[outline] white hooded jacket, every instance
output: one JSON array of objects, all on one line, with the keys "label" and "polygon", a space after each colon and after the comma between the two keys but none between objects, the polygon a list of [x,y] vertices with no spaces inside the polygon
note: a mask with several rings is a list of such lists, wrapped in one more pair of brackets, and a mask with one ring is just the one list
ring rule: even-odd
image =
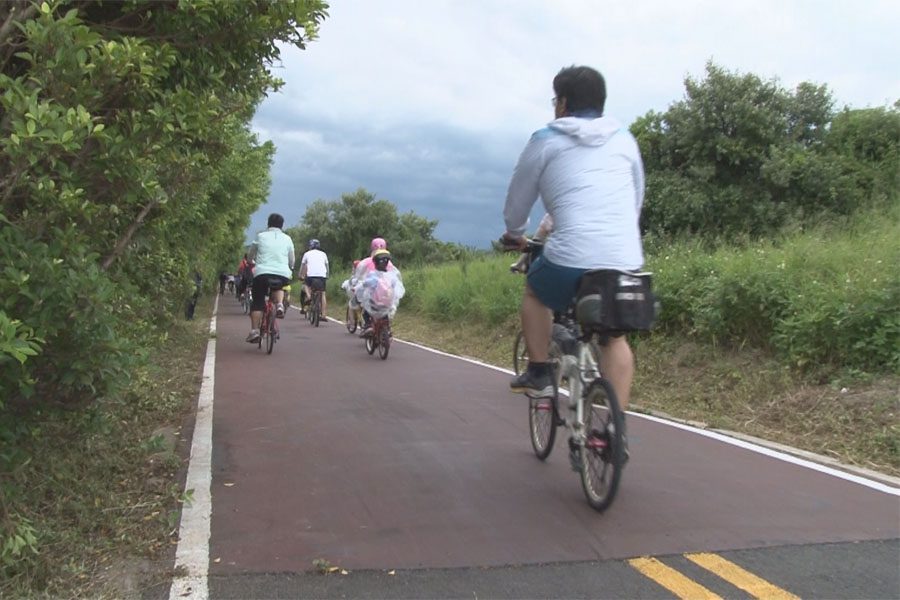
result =
[{"label": "white hooded jacket", "polygon": [[615,118],[603,117],[592,119],[568,116],[558,119],[533,134],[519,158],[508,191],[504,212],[507,232],[522,236],[528,223],[528,216],[539,195],[554,222],[554,228],[544,248],[544,254],[549,261],[560,266],[589,269],[601,268],[638,269],[644,264],[638,222],[644,194],[644,172],[637,141]]}]

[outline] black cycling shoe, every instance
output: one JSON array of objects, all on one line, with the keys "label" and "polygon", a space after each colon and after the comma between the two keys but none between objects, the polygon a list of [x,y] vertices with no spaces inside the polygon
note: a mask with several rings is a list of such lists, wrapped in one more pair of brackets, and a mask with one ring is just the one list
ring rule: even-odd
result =
[{"label": "black cycling shoe", "polygon": [[553,384],[552,380],[549,374],[537,376],[533,375],[530,371],[527,370],[510,381],[510,391],[517,393],[523,393],[529,397],[536,398],[552,397],[554,393]]}]

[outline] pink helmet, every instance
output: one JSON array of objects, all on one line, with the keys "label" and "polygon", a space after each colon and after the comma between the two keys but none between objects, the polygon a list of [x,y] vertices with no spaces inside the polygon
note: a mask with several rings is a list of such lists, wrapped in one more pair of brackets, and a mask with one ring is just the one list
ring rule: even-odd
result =
[{"label": "pink helmet", "polygon": [[370,249],[373,252],[379,249],[387,249],[387,243],[383,238],[377,237],[371,240]]}]

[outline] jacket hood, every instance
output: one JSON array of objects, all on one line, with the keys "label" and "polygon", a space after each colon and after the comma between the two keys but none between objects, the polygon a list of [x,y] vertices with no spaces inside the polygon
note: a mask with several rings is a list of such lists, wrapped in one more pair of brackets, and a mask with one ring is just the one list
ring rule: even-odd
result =
[{"label": "jacket hood", "polygon": [[602,117],[591,119],[567,116],[550,122],[547,127],[572,137],[578,144],[588,146],[602,146],[615,134],[622,129],[621,123],[613,117]]}]

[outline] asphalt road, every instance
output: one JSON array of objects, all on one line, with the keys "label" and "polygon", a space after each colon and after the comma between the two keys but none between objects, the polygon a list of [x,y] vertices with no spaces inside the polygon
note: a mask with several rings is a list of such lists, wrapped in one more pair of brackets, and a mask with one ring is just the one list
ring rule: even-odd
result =
[{"label": "asphalt road", "polygon": [[237,302],[226,296],[219,303],[216,326],[208,558],[207,593],[214,598],[348,597],[397,598],[749,597],[900,598],[900,492],[894,487],[838,476],[832,471],[637,415],[629,415],[630,460],[615,504],[602,515],[589,508],[563,450],[564,438],[545,464],[533,457],[528,437],[526,400],[506,390],[509,374],[396,341],[386,362],[365,353],[362,341],[334,322],[314,329],[294,310],[281,323],[283,333],[272,356],[243,341],[249,325]]}]

